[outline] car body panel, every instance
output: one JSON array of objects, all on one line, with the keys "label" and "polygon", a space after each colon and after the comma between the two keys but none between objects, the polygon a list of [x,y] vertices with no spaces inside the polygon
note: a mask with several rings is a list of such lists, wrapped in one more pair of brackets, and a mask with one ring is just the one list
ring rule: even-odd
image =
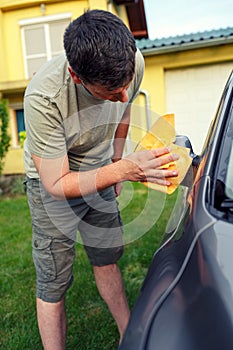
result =
[{"label": "car body panel", "polygon": [[[216,192],[216,176],[221,176],[221,170],[225,165],[219,164],[220,157],[226,164],[229,159],[228,152],[225,160],[223,142],[232,142],[233,134],[229,121],[233,124],[232,108],[233,88],[233,74],[232,74],[223,93],[216,116],[211,126],[201,155],[196,157],[194,180],[191,189],[181,186],[178,191],[177,199],[162,242],[160,248],[156,251],[132,313],[120,350],[206,350],[233,349],[233,220],[230,216],[232,211],[227,214],[215,204],[214,191]],[[231,205],[230,199],[225,205]]]}]

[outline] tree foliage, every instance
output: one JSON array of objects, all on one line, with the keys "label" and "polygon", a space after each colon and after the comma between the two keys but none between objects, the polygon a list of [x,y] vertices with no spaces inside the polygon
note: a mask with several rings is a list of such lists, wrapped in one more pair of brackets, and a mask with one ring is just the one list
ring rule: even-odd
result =
[{"label": "tree foliage", "polygon": [[8,112],[8,107],[7,100],[4,100],[0,101],[0,175],[2,174],[4,163],[4,159],[8,151],[10,144],[10,136],[8,132],[9,117]]}]

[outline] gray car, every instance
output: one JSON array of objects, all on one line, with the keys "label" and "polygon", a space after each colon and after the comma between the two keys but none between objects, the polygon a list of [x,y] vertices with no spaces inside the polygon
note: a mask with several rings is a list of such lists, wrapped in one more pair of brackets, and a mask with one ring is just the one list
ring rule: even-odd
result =
[{"label": "gray car", "polygon": [[[185,183],[179,188],[176,203],[166,229],[164,239],[160,247],[155,253],[150,267],[144,282],[138,299],[133,309],[129,324],[119,350],[233,350],[233,344],[233,71],[225,88],[215,117],[210,127],[209,133],[201,154],[197,156],[191,151],[193,158],[194,179],[190,187],[190,171]],[[184,142],[188,145],[188,140],[178,136],[178,143]]]}]

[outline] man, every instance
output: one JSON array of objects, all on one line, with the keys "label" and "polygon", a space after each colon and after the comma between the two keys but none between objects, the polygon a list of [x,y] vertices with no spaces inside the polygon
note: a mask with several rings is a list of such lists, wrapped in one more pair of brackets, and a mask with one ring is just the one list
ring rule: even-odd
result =
[{"label": "man", "polygon": [[37,309],[38,323],[44,349],[58,350],[65,349],[66,335],[65,295],[72,282],[72,271],[76,233],[78,228],[90,262],[93,267],[96,283],[101,296],[107,304],[117,324],[122,339],[130,314],[119,269],[116,264],[123,252],[122,235],[122,226],[115,196],[120,193],[120,184],[124,181],[149,181],[169,185],[168,177],[178,175],[175,172],[160,170],[160,166],[176,159],[176,155],[171,155],[168,149],[138,152],[122,158],[124,143],[128,130],[130,114],[130,104],[137,95],[142,78],[144,66],[142,55],[136,49],[134,37],[120,19],[109,12],[94,10],[85,13],[70,24],[66,30],[64,37],[65,54],[53,59],[40,69],[29,84],[25,94],[25,114],[27,137],[25,144],[25,165],[27,176],[27,192],[32,219],[33,235],[33,255],[37,276]]}]

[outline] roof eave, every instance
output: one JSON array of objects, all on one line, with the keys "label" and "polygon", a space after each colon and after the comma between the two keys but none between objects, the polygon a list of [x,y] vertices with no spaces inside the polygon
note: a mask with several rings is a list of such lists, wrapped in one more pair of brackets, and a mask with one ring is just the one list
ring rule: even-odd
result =
[{"label": "roof eave", "polygon": [[195,42],[191,42],[175,44],[163,46],[147,48],[142,48],[140,49],[140,45],[138,46],[141,51],[144,56],[148,56],[155,55],[164,54],[174,52],[204,48],[208,47],[215,46],[225,45],[233,43],[233,36],[228,36],[230,37],[213,38],[208,40],[203,40]]}]

